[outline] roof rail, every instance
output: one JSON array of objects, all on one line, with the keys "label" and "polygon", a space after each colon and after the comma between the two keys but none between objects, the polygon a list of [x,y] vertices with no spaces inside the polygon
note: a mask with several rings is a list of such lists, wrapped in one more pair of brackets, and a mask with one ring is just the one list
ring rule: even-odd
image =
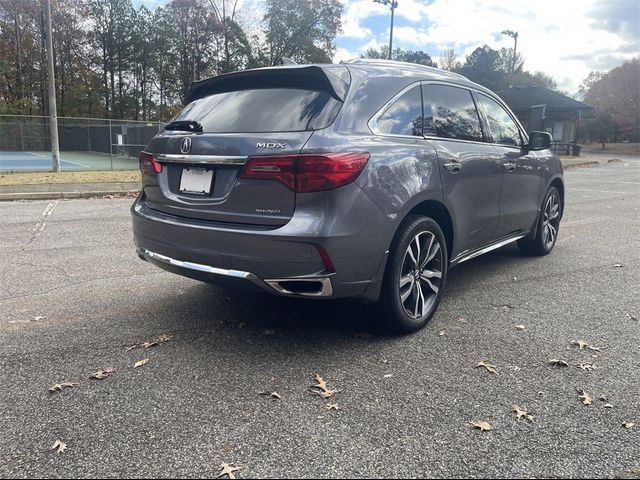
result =
[{"label": "roof rail", "polygon": [[348,60],[340,63],[349,64],[373,65],[402,66],[410,66],[421,69],[427,70],[434,73],[442,74],[466,80],[469,80],[464,76],[454,72],[424,65],[408,62],[384,59],[355,58],[355,59]]}]

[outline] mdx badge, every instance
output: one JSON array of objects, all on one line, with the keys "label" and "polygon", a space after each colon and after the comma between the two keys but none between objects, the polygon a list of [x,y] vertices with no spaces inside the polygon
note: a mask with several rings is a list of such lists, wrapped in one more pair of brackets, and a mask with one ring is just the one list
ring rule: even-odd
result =
[{"label": "mdx badge", "polygon": [[284,143],[270,142],[268,143],[264,142],[266,143],[258,143],[256,144],[256,148],[275,149],[286,149],[288,144]]},{"label": "mdx badge", "polygon": [[180,149],[183,154],[188,154],[190,151],[192,142],[190,137],[185,137],[181,140],[181,144]]}]

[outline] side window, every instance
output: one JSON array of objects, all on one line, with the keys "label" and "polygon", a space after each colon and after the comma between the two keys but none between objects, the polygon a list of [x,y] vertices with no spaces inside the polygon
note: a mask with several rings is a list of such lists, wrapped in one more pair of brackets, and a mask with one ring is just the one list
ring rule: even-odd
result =
[{"label": "side window", "polygon": [[380,133],[385,134],[416,136],[422,136],[423,123],[422,108],[422,98],[419,84],[408,91],[395,101],[377,120],[377,129]]},{"label": "side window", "polygon": [[501,105],[483,94],[478,95],[479,101],[483,108],[487,119],[490,132],[494,143],[499,143],[505,145],[521,147],[522,141],[518,127],[512,118]]},{"label": "side window", "polygon": [[425,95],[425,134],[445,138],[478,141],[483,141],[483,137],[480,120],[471,92],[466,89],[443,85],[427,84],[424,89]]}]

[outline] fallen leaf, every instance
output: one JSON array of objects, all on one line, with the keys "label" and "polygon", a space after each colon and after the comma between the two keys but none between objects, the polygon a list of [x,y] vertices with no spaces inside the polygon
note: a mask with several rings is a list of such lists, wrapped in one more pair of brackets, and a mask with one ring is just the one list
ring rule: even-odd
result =
[{"label": "fallen leaf", "polygon": [[460,323],[466,323],[466,319],[463,317],[461,317],[456,320]]},{"label": "fallen leaf", "polygon": [[479,362],[479,364],[475,367],[474,368],[484,367],[489,372],[497,375],[497,371],[495,366],[490,364],[490,363],[483,360],[484,361]]},{"label": "fallen leaf", "polygon": [[390,362],[388,360],[383,358],[384,359],[379,360],[382,362],[380,363],[387,364]]},{"label": "fallen leaf", "polygon": [[604,405],[604,408],[613,408],[614,406],[612,404],[608,403]]},{"label": "fallen leaf", "polygon": [[621,264],[617,263],[618,264],[614,264],[613,267],[616,268],[621,268],[625,265]]},{"label": "fallen leaf", "polygon": [[268,396],[273,399],[276,400],[282,399],[281,398],[281,396],[276,392],[259,392],[260,395],[264,396]]},{"label": "fallen leaf", "polygon": [[143,348],[148,348],[156,346],[162,343],[168,342],[173,337],[165,334],[163,334],[150,341],[146,342],[145,341],[142,345]]},{"label": "fallen leaf", "polygon": [[601,395],[599,398],[600,401],[604,401],[604,402],[608,401],[608,397],[604,395]]},{"label": "fallen leaf", "polygon": [[382,377],[386,378],[390,378],[394,375],[392,374],[386,374]]},{"label": "fallen leaf", "polygon": [[96,372],[92,374],[90,378],[101,380],[105,379],[115,372],[115,368],[108,367],[99,370]]},{"label": "fallen leaf", "polygon": [[329,410],[336,410],[336,411],[340,410],[340,408],[337,404],[333,404],[330,403],[326,404],[326,409]]},{"label": "fallen leaf", "polygon": [[581,363],[577,366],[583,370],[588,371],[592,371],[596,369],[598,367],[594,365],[589,363]]},{"label": "fallen leaf", "polygon": [[638,321],[638,318],[633,315],[632,315],[628,313],[626,315],[628,319],[634,321]]},{"label": "fallen leaf", "polygon": [[261,333],[266,336],[272,336],[276,334],[275,330],[265,330]]},{"label": "fallen leaf", "polygon": [[311,386],[310,392],[318,395],[323,398],[330,398],[335,394],[339,392],[339,390],[330,390],[327,386],[326,382],[318,373],[314,377],[318,385]]},{"label": "fallen leaf", "polygon": [[581,350],[582,351],[586,348],[591,350],[600,352],[600,349],[592,346],[590,345],[586,342],[582,340],[579,340],[571,342],[572,345],[577,345],[580,351]]},{"label": "fallen leaf", "polygon": [[134,364],[134,368],[137,368],[145,365],[149,362],[149,358],[146,358],[139,361]]},{"label": "fallen leaf", "polygon": [[516,413],[519,421],[521,418],[525,418],[528,420],[533,423],[534,421],[534,417],[527,412],[528,411],[522,409],[517,405],[513,404],[515,405],[512,405],[512,412]]},{"label": "fallen leaf", "polygon": [[61,391],[66,388],[71,388],[79,385],[79,383],[77,382],[64,382],[53,385],[49,390],[50,392],[54,392]]},{"label": "fallen leaf", "polygon": [[34,316],[33,319],[34,321],[38,321],[43,319],[47,317],[44,316]]},{"label": "fallen leaf", "polygon": [[138,344],[137,344],[130,347],[125,351],[129,351],[140,347],[145,348],[150,348],[159,345],[159,344],[167,342],[173,338],[171,335],[162,334],[155,338],[155,339]]},{"label": "fallen leaf", "polygon": [[633,422],[624,422],[622,425],[624,428],[629,429],[633,428],[635,425],[635,423]]},{"label": "fallen leaf", "polygon": [[516,325],[515,328],[519,330],[525,330],[525,326],[523,325]]},{"label": "fallen leaf", "polygon": [[553,366],[560,367],[569,367],[569,365],[566,361],[555,359],[550,359],[548,363]]},{"label": "fallen leaf", "polygon": [[67,445],[59,440],[56,440],[52,447],[51,446],[51,450],[56,450],[56,453],[61,454],[59,453],[63,453],[66,450],[67,446]]},{"label": "fallen leaf", "polygon": [[445,336],[446,334],[446,332],[444,331],[440,331],[438,335],[440,337]]},{"label": "fallen leaf", "polygon": [[488,422],[484,421],[471,421],[470,423],[472,427],[472,428],[481,430],[482,431],[488,431],[492,430],[492,427]]},{"label": "fallen leaf", "polygon": [[229,464],[223,463],[220,466],[222,469],[221,473],[216,478],[220,478],[226,475],[228,479],[236,479],[234,472],[241,470],[241,467],[237,467]]},{"label": "fallen leaf", "polygon": [[592,397],[590,397],[588,393],[583,390],[581,395],[579,395],[580,400],[581,400],[584,405],[591,405],[592,403]]}]

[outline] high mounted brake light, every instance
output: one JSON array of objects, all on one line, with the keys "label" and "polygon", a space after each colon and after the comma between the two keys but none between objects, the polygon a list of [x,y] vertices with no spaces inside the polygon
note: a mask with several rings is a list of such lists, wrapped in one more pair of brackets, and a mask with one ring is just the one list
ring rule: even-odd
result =
[{"label": "high mounted brake light", "polygon": [[244,167],[240,178],[249,179],[275,180],[282,183],[296,193],[303,193],[330,190],[352,183],[359,176],[370,157],[368,152],[345,153],[335,153],[313,154],[262,156],[250,157]]}]

